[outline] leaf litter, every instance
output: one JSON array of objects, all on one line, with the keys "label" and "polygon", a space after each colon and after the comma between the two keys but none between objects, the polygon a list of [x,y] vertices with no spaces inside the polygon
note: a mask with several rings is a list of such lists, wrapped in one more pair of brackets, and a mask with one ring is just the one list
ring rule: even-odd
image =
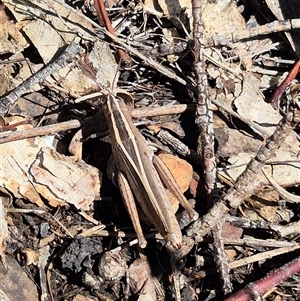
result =
[{"label": "leaf litter", "polygon": [[[1,74],[2,82],[0,106],[4,117],[0,141],[16,134],[18,140],[1,144],[1,215],[0,252],[3,265],[8,270],[20,269],[20,276],[13,290],[9,289],[10,274],[2,281],[1,294],[9,300],[18,299],[25,285],[30,291],[30,300],[96,300],[130,300],[135,296],[139,300],[243,300],[237,298],[250,298],[246,289],[230,296],[239,289],[252,286],[252,294],[263,295],[264,300],[287,300],[285,296],[298,300],[297,277],[287,279],[283,274],[278,282],[271,280],[268,292],[261,291],[260,284],[270,270],[284,266],[299,271],[299,249],[297,245],[300,227],[298,202],[300,175],[298,119],[289,119],[289,111],[299,109],[297,79],[287,88],[275,110],[270,104],[272,94],[299,55],[297,34],[287,33],[288,44],[276,31],[282,30],[281,23],[271,22],[293,19],[297,26],[298,11],[274,0],[259,4],[254,2],[221,0],[213,2],[202,1],[201,19],[204,23],[204,44],[200,50],[206,62],[205,70],[208,80],[205,88],[212,103],[207,109],[213,111],[213,122],[217,181],[207,190],[200,146],[196,154],[197,132],[195,124],[196,80],[193,65],[193,8],[190,1],[156,1],[108,2],[105,7],[119,37],[112,36],[98,25],[94,7],[90,2],[37,1],[23,2],[12,0],[4,0],[0,7],[1,37]],[[87,120],[102,108],[97,101],[99,86],[103,89],[122,88],[139,104],[140,116],[136,122],[154,150],[167,158],[166,164],[182,187],[200,215],[200,220],[189,226],[190,220],[179,207],[178,217],[184,236],[182,247],[178,252],[166,245],[148,222],[142,225],[148,232],[148,246],[144,251],[135,246],[136,240],[118,191],[113,187],[106,174],[110,150],[105,120],[98,116],[92,126]],[[131,61],[123,66],[118,62],[117,51],[120,47],[128,53]],[[67,45],[75,41],[79,46],[71,57],[62,60]],[[42,136],[26,138],[25,131],[45,128]],[[227,39],[251,30],[251,37],[234,42]],[[160,140],[158,132],[167,130],[177,140]],[[87,123],[77,134],[67,122],[74,119],[79,121],[77,127]],[[95,76],[96,82],[80,68],[79,62],[84,62]],[[206,195],[210,190],[217,194],[215,206]],[[65,124],[53,134],[47,124],[60,124]],[[149,109],[157,109],[150,119],[142,116]],[[39,279],[38,286],[22,272],[26,267],[32,279]],[[260,36],[264,29],[261,24],[269,24],[269,35]],[[187,104],[185,112],[176,111],[177,104]],[[212,41],[222,41],[224,46],[208,47]],[[175,108],[171,115],[163,116],[167,106]],[[58,67],[54,70],[44,68],[54,63],[56,58]],[[154,130],[154,125],[161,126],[165,130]],[[271,136],[281,130],[290,132]],[[73,145],[74,153],[69,146],[73,136]],[[260,148],[270,135],[265,148]],[[89,139],[94,132],[98,138]],[[37,286],[41,295],[35,295]]]}]

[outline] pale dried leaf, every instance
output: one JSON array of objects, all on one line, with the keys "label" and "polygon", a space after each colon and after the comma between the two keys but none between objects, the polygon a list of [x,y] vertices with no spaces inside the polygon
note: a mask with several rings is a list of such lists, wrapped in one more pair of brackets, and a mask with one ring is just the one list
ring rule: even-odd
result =
[{"label": "pale dried leaf", "polygon": [[[202,19],[205,25],[204,36],[207,40],[213,36],[227,36],[233,33],[241,30],[246,29],[246,23],[244,18],[238,9],[236,4],[229,0],[221,0],[208,3],[203,7]],[[242,43],[237,43],[230,45],[233,49],[236,55],[240,56],[247,70],[251,69],[252,64],[251,53],[244,42]]]},{"label": "pale dried leaf", "polygon": [[118,251],[113,251],[109,252],[105,252],[101,258],[99,265],[99,276],[106,280],[113,281],[119,280],[122,277],[124,277],[128,268],[126,261],[126,259],[122,253]]},{"label": "pale dried leaf", "polygon": [[268,221],[272,223],[289,222],[291,217],[290,212],[281,206],[280,206],[278,202],[279,198],[277,193],[273,190],[263,190],[256,194],[252,196],[247,200],[246,205],[244,210],[245,216],[253,220],[263,220]]},{"label": "pale dried leaf", "polygon": [[5,217],[4,209],[2,199],[1,195],[0,198],[0,253],[1,261],[7,269],[5,257],[5,252],[6,240],[9,235],[7,223]]},{"label": "pale dried leaf", "polygon": [[282,117],[280,116],[279,112],[275,110],[268,104],[264,100],[262,95],[259,90],[259,80],[250,73],[248,72],[244,72],[243,77],[243,86],[241,95],[235,99],[234,104],[236,107],[239,114],[245,118],[253,122],[270,135],[273,133],[275,128]]},{"label": "pale dried leaf", "polygon": [[283,199],[284,200],[288,202],[296,203],[300,203],[300,197],[291,193],[290,193],[284,189],[279,185],[276,182],[271,176],[264,172],[264,170],[263,169],[264,174],[270,183],[274,188],[275,190]]},{"label": "pale dried leaf", "polygon": [[25,271],[19,264],[11,255],[6,256],[8,268],[6,269],[0,264],[0,289],[11,301],[15,300],[32,301],[38,301],[39,299],[37,289],[35,283],[30,279]]},{"label": "pale dried leaf", "polygon": [[162,17],[163,15],[163,13],[156,0],[144,0],[143,3],[143,10],[144,14],[149,14],[156,15],[158,17]]},{"label": "pale dried leaf", "polygon": [[13,66],[9,64],[10,65],[6,65],[2,66],[0,74],[0,83],[1,81],[0,90],[0,95],[4,95],[5,94],[11,90],[15,88],[14,81],[13,77],[11,75],[13,72]]},{"label": "pale dried leaf", "polygon": [[231,33],[245,28],[246,26],[245,21],[241,14],[237,11],[236,5],[233,5],[232,1],[228,0],[222,0],[206,4],[204,8],[202,17],[205,24],[204,34],[206,38],[210,38],[212,36],[225,36]]},{"label": "pale dried leaf", "polygon": [[40,254],[39,250],[28,249],[24,249],[23,251],[23,255],[25,255],[26,261],[26,265],[30,265],[32,264],[37,266],[37,265],[39,261]]},{"label": "pale dried leaf", "polygon": [[32,177],[32,182],[37,191],[47,199],[52,206],[64,205],[65,203],[72,204],[78,209],[87,210],[91,210],[90,206],[96,196],[99,192],[100,186],[99,171],[95,168],[87,164],[83,161],[75,161],[75,159],[58,153],[52,149],[44,146],[39,152],[36,159],[29,168],[29,173]]},{"label": "pale dried leaf", "polygon": [[[41,207],[43,203],[39,195],[36,191],[33,185],[29,179],[28,170],[30,166],[35,158],[38,151],[40,147],[46,145],[41,139],[37,138],[38,139],[31,139],[16,141],[9,143],[4,144],[0,146],[0,154],[1,158],[0,160],[2,163],[0,167],[1,170],[0,175],[0,182],[2,186],[14,194],[15,197],[21,198],[25,198],[36,204]],[[31,129],[29,125],[19,126],[19,130]]]},{"label": "pale dried leaf", "polygon": [[79,295],[77,295],[71,300],[74,301],[94,301],[94,299],[88,297],[83,295],[77,294]]},{"label": "pale dried leaf", "polygon": [[215,128],[215,136],[218,142],[217,155],[226,158],[230,156],[235,156],[241,153],[245,153],[254,154],[263,142],[257,139],[253,139],[253,137],[246,135],[242,132],[236,129],[228,128],[224,123],[222,127]]},{"label": "pale dried leaf", "polygon": [[[264,167],[267,173],[271,174],[274,179],[280,186],[285,187],[289,187],[294,186],[300,184],[300,175],[299,171],[300,167],[300,159],[292,153],[280,149],[276,151],[276,156],[268,161],[268,165]],[[230,168],[226,168],[226,170],[219,169],[219,173],[225,177],[228,176],[234,181],[236,180],[238,176],[242,173],[245,168],[247,164],[255,155],[255,153],[242,153],[235,155],[231,156],[228,160],[230,164]],[[261,172],[258,176],[260,181],[264,185],[269,185],[268,181]],[[271,165],[273,161],[275,164]]]},{"label": "pale dried leaf", "polygon": [[[43,59],[45,63],[48,63],[53,57],[59,48],[64,47],[65,43],[62,36],[50,24],[41,19],[33,20],[23,27],[23,30],[38,50]],[[47,19],[52,17],[51,15],[47,15]],[[42,39],[41,37],[47,37]]]},{"label": "pale dried leaf", "polygon": [[[0,146],[0,160],[2,163],[0,167],[0,182],[2,186],[13,193],[15,197],[21,198],[25,198],[41,207],[43,203],[39,194],[40,192],[53,206],[62,205],[68,203],[84,210],[87,210],[94,199],[99,192],[101,175],[97,169],[88,165],[82,161],[75,162],[75,159],[61,155],[46,146],[46,144],[40,137],[32,138],[6,143]],[[32,129],[29,125],[19,126],[19,129]]]},{"label": "pale dried leaf", "polygon": [[11,54],[20,52],[24,50],[24,48],[28,47],[29,44],[20,32],[17,24],[10,22],[10,21],[6,13],[4,8],[5,8],[3,4],[1,2],[0,9],[0,29],[1,27],[0,34],[0,54]]},{"label": "pale dried leaf", "polygon": [[146,293],[139,295],[138,299],[136,300],[141,301],[153,301],[158,299],[153,299],[153,298],[149,292],[146,292]]},{"label": "pale dried leaf", "polygon": [[127,279],[128,283],[134,294],[140,293],[140,296],[138,300],[143,301],[152,301],[157,300],[154,281],[148,264],[145,260],[137,259],[130,266],[127,272]]},{"label": "pale dried leaf", "polygon": [[[27,3],[14,0],[6,0],[5,4],[10,10],[16,19],[20,22],[28,19],[28,15],[36,18],[27,24],[22,28],[24,32],[35,46],[45,63],[49,63],[60,48],[74,40],[80,33],[84,39],[94,41],[92,50],[87,56],[86,61],[90,62],[94,70],[97,70],[96,78],[99,84],[110,89],[117,72],[117,64],[108,44],[92,35],[93,29],[91,25],[79,14],[74,13],[56,2],[52,2],[50,7],[48,1],[39,1],[31,0],[30,7]],[[96,90],[100,87],[79,69],[67,66],[58,72],[52,75],[63,87],[68,89],[78,96],[89,93]],[[54,81],[50,77],[46,79],[51,83]],[[44,15],[47,15],[47,20],[44,20]]]},{"label": "pale dried leaf", "polygon": [[74,93],[81,95],[90,93],[96,91],[100,89],[98,84],[108,89],[115,85],[118,78],[117,73],[118,66],[111,50],[108,43],[100,40],[97,40],[93,45],[92,49],[88,55],[87,58],[93,69],[98,71],[95,75],[98,85],[91,79],[80,69],[74,67],[71,71],[67,68],[64,68],[58,71],[60,78],[64,78],[63,85]]},{"label": "pale dried leaf", "polygon": [[[57,2],[52,1],[51,4],[47,1],[30,0],[30,5],[26,2],[14,0],[6,0],[2,3],[9,9],[16,19],[19,22],[27,20],[30,15],[35,20],[33,20],[23,27],[23,30],[31,41],[39,51],[45,63],[48,63],[60,47],[74,40],[75,36],[80,33],[87,39],[96,40],[89,32],[93,32],[92,26],[79,14],[72,12]],[[44,19],[44,16],[47,16],[47,23]]]}]

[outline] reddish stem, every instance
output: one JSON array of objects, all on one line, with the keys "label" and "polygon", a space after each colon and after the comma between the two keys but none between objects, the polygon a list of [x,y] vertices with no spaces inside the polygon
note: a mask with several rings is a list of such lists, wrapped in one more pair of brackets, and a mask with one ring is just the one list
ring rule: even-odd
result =
[{"label": "reddish stem", "polygon": [[281,84],[276,90],[273,95],[270,102],[273,107],[276,108],[278,104],[279,99],[280,99],[288,85],[296,76],[298,74],[300,66],[300,59],[295,65],[291,71],[285,79]]},{"label": "reddish stem", "polygon": [[268,290],[284,281],[288,278],[300,271],[300,256],[294,260],[278,269],[273,271],[265,277],[255,282],[249,284],[244,288],[236,293],[225,299],[224,301],[251,301],[256,297],[261,295]]},{"label": "reddish stem", "polygon": [[[95,11],[96,9],[97,16],[99,23],[102,23],[103,22],[106,28],[112,35],[116,36],[116,34],[113,28],[107,13],[103,0],[95,0],[94,3]],[[118,53],[120,58],[122,62],[130,62],[130,58],[122,49],[118,49]]]}]

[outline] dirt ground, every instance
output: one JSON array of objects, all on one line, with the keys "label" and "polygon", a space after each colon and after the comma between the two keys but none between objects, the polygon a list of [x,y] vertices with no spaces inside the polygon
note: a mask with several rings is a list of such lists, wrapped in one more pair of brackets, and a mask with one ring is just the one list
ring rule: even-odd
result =
[{"label": "dirt ground", "polygon": [[[284,301],[300,300],[300,254],[299,237],[300,232],[299,85],[300,10],[297,1],[267,0],[263,1],[197,0],[90,1],[32,0],[1,0],[0,5],[0,155],[0,293],[2,300],[68,300],[72,301],[109,300],[136,300],[141,301],[164,300],[261,300]],[[136,222],[141,224],[142,233],[137,229]]]}]

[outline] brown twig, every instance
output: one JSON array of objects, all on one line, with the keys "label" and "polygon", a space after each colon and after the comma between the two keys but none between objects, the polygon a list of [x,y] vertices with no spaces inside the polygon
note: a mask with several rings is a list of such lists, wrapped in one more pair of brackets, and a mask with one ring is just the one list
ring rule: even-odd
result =
[{"label": "brown twig", "polygon": [[[85,124],[90,122],[91,118],[87,118],[89,119],[78,121],[80,120],[71,120],[51,125],[44,126],[28,130],[17,131],[15,132],[7,131],[0,133],[0,144],[18,140],[40,136],[49,135],[53,135],[59,132],[73,129],[78,128]],[[156,116],[173,114],[177,114],[181,113],[185,111],[187,107],[186,105],[174,105],[171,107],[151,108],[149,111],[146,109],[134,109],[132,112],[132,118],[143,118]],[[10,127],[17,126],[22,123],[18,121],[18,123],[10,125]],[[190,154],[184,154],[188,156]],[[4,129],[7,130],[7,127]]]},{"label": "brown twig", "polygon": [[268,290],[273,287],[284,281],[288,278],[292,276],[300,271],[300,257],[299,257],[287,264],[273,271],[267,276],[255,282],[249,284],[244,288],[231,296],[225,299],[224,301],[249,301],[254,300]]},{"label": "brown twig", "polygon": [[265,144],[261,146],[257,154],[248,164],[244,172],[239,176],[234,185],[228,192],[225,197],[211,208],[208,213],[198,220],[196,221],[188,228],[187,233],[188,236],[194,236],[194,239],[198,242],[202,241],[203,237],[209,233],[217,224],[220,219],[229,211],[227,204],[232,208],[237,208],[242,202],[244,200],[254,194],[260,185],[259,181],[257,180],[257,176],[261,171],[266,161],[272,157],[285,139],[292,131],[296,124],[300,122],[300,111],[288,113],[281,121],[271,136],[267,139]]},{"label": "brown twig", "polygon": [[[112,35],[116,36],[116,34],[114,28],[113,28],[110,20],[107,13],[103,0],[96,0],[94,1],[94,5],[97,15],[97,16],[99,23],[102,23],[103,22],[106,28]],[[127,53],[125,53],[122,49],[118,49],[118,53],[120,58],[122,62],[127,63],[131,61],[131,60]]]},{"label": "brown twig", "polygon": [[214,36],[208,39],[207,46],[228,46],[234,43],[239,42],[243,40],[248,39],[255,37],[260,37],[272,33],[284,31],[289,31],[300,28],[300,19],[291,19],[289,20],[284,20],[276,21],[259,26],[257,26],[243,30],[236,31],[225,36]]},{"label": "brown twig", "polygon": [[233,287],[230,278],[230,273],[229,275],[230,270],[228,264],[228,262],[224,247],[224,243],[222,237],[222,230],[224,222],[225,219],[220,219],[222,220],[219,220],[216,226],[213,230],[213,237],[214,241],[213,245],[214,251],[214,260],[216,264],[221,279],[223,294],[226,295],[232,292],[233,291]]},{"label": "brown twig", "polygon": [[285,90],[289,84],[297,75],[299,71],[300,67],[300,59],[295,65],[291,71],[288,75],[276,90],[273,95],[271,99],[270,104],[275,108],[279,107],[278,106],[279,101],[283,94]]},{"label": "brown twig", "polygon": [[55,124],[32,129],[13,132],[6,132],[0,133],[0,144],[23,139],[47,135],[53,135],[61,131],[64,131],[72,129],[78,128],[88,121],[71,120],[69,121],[63,122]]},{"label": "brown twig", "polygon": [[194,67],[196,75],[197,88],[198,96],[196,112],[196,123],[198,127],[199,134],[197,152],[202,154],[204,165],[204,173],[208,196],[209,197],[215,186],[216,178],[216,165],[214,153],[214,142],[213,119],[213,114],[211,109],[211,103],[208,92],[208,83],[206,73],[206,66],[203,52],[204,40],[204,24],[201,18],[202,14],[202,5],[200,0],[193,0],[192,2],[194,23],[194,30],[193,34],[194,38],[194,54],[195,56]]}]

